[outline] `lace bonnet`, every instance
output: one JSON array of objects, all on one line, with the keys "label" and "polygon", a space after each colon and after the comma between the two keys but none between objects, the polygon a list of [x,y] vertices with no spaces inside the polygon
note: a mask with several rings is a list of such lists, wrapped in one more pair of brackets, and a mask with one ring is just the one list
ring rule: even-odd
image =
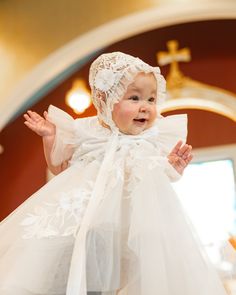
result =
[{"label": "lace bonnet", "polygon": [[111,53],[106,53],[99,56],[91,65],[89,75],[89,82],[91,89],[93,103],[97,110],[99,118],[113,129],[116,128],[112,118],[112,112],[114,104],[118,102],[124,95],[127,89],[128,85],[132,83],[136,75],[141,72],[148,73],[153,73],[157,82],[157,94],[158,106],[165,98],[166,85],[164,77],[160,73],[159,67],[152,67],[138,58],[121,52],[113,52]]}]

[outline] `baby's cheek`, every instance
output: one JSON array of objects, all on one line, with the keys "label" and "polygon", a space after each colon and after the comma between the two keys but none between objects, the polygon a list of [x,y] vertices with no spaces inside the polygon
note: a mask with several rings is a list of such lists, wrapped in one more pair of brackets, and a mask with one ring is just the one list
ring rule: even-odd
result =
[{"label": "baby's cheek", "polygon": [[138,104],[135,104],[129,101],[125,104],[127,105],[123,105],[123,110],[126,114],[127,116],[131,116],[136,115],[139,109],[139,108]]},{"label": "baby's cheek", "polygon": [[135,107],[129,102],[131,101],[121,101],[121,102],[115,105],[114,104],[113,115],[113,119],[116,119],[120,124],[125,125],[129,124],[137,115],[137,112]]},{"label": "baby's cheek", "polygon": [[156,106],[154,107],[153,108],[151,112],[151,116],[153,120],[155,120],[157,116],[157,110]]},{"label": "baby's cheek", "polygon": [[122,115],[123,115],[123,119],[125,119],[127,121],[133,121],[133,119],[137,116],[136,112],[135,112],[131,110],[125,110]]}]

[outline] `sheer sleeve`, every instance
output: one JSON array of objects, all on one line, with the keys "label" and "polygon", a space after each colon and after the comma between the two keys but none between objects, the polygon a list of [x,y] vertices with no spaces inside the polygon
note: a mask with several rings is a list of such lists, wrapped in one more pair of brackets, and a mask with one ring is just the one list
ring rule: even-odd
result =
[{"label": "sheer sleeve", "polygon": [[182,114],[180,115],[174,115],[160,118],[157,123],[158,129],[158,144],[161,150],[161,154],[164,158],[163,159],[163,164],[165,168],[165,171],[167,175],[172,182],[179,180],[181,176],[176,170],[169,162],[167,157],[179,140],[182,140],[185,144],[187,135],[187,114]]},{"label": "sheer sleeve", "polygon": [[50,104],[48,111],[48,120],[53,123],[56,127],[56,133],[54,142],[51,154],[51,161],[53,165],[57,166],[70,159],[73,154],[75,143],[75,123],[74,125],[75,120],[68,114],[62,110]]},{"label": "sheer sleeve", "polygon": [[170,164],[167,157],[163,159],[165,170],[166,175],[167,175],[171,182],[175,182],[179,180],[182,176],[182,175],[178,173],[174,167]]}]

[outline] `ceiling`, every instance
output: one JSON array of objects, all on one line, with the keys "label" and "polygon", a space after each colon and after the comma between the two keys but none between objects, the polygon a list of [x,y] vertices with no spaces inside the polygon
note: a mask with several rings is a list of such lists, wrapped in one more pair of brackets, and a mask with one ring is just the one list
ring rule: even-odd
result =
[{"label": "ceiling", "polygon": [[[128,0],[113,1],[107,0],[90,0],[86,1],[70,0],[44,0],[36,1],[24,0],[20,1],[14,0],[1,0],[0,5],[0,125],[1,130],[11,117],[31,95],[61,71],[65,70],[68,66],[96,50],[112,44],[112,43],[142,32],[176,23],[188,22],[193,20],[220,19],[225,18],[236,19],[236,0],[224,0],[220,1],[208,0]],[[63,64],[58,63],[58,60],[64,60]],[[30,92],[31,85],[35,87]],[[44,63],[49,60],[52,64]]]}]

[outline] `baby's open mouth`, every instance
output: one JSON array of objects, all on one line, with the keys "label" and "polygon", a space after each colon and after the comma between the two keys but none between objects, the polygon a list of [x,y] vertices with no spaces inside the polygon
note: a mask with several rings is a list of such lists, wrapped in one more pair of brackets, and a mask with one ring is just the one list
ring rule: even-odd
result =
[{"label": "baby's open mouth", "polygon": [[148,120],[144,118],[140,118],[142,119],[134,119],[134,121],[141,122],[143,123],[144,122]]}]

